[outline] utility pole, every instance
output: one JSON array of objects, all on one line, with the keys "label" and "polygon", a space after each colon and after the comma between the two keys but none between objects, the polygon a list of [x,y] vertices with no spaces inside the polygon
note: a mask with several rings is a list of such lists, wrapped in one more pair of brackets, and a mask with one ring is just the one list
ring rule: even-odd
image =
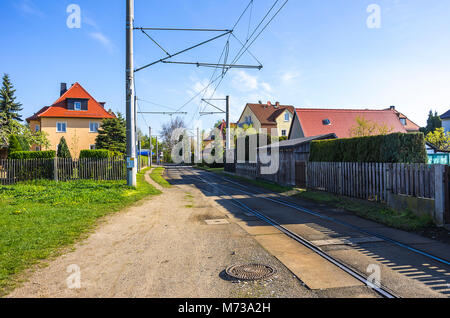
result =
[{"label": "utility pole", "polygon": [[200,132],[199,127],[197,127],[197,139],[196,156],[196,163],[201,163],[201,153],[202,151],[201,147]]},{"label": "utility pole", "polygon": [[158,136],[156,136],[156,165],[159,165],[159,156],[158,141]]},{"label": "utility pole", "polygon": [[151,127],[149,127],[149,151],[148,164],[150,168],[152,165],[152,140]]},{"label": "utility pole", "polygon": [[135,129],[136,125],[135,110],[134,73],[133,48],[134,17],[134,0],[126,0],[126,122],[127,144],[127,182],[128,186],[137,187],[136,176],[137,171],[136,167],[136,133]]},{"label": "utility pole", "polygon": [[226,99],[226,149],[228,152],[231,148],[231,137],[230,120],[230,108],[229,101],[229,97],[227,94]]}]

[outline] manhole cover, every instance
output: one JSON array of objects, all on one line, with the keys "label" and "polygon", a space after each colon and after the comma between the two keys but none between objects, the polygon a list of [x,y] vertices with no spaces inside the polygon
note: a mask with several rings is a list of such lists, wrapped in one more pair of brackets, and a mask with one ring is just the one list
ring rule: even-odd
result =
[{"label": "manhole cover", "polygon": [[226,272],[229,276],[239,280],[258,280],[267,278],[275,274],[276,270],[272,267],[268,265],[258,264],[246,264],[242,265],[237,265],[231,266],[226,269]]}]

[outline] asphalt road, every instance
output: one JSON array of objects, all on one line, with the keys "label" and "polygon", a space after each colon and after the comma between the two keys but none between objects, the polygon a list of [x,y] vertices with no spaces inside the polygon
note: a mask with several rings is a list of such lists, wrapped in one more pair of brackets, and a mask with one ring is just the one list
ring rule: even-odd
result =
[{"label": "asphalt road", "polygon": [[[197,188],[207,197],[212,198],[229,212],[229,217],[234,220],[246,230],[265,248],[282,262],[301,280],[310,288],[324,295],[333,297],[333,293],[340,293],[347,288],[360,290],[360,294],[351,292],[351,296],[369,297],[374,295],[363,286],[359,285],[309,252],[301,249],[298,245],[281,233],[269,229],[268,225],[244,211],[243,206],[267,216],[313,244],[333,257],[344,263],[365,277],[379,279],[382,285],[399,297],[450,297],[450,266],[414,252],[406,248],[367,233],[367,231],[384,236],[401,243],[426,252],[446,260],[450,260],[450,246],[411,233],[389,228],[380,224],[360,218],[348,212],[309,202],[283,197],[263,189],[248,185],[231,178],[187,167],[167,166],[166,175],[169,182],[176,185],[187,185]],[[291,206],[273,201],[274,197],[289,202]],[[299,207],[312,211],[318,215],[303,212]],[[337,222],[322,217],[329,217],[342,223]],[[341,222],[355,226],[350,228]]]}]

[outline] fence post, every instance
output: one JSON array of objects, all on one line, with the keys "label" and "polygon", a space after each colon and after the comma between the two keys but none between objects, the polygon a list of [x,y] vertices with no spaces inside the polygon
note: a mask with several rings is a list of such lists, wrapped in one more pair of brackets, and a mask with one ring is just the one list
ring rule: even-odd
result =
[{"label": "fence post", "polygon": [[54,159],[54,181],[57,182],[58,182],[58,159],[56,156]]},{"label": "fence post", "polygon": [[444,177],[444,173],[445,165],[438,165],[434,165],[435,172],[434,176],[435,188],[435,208],[434,219],[437,225],[444,225],[445,200],[445,196]]}]

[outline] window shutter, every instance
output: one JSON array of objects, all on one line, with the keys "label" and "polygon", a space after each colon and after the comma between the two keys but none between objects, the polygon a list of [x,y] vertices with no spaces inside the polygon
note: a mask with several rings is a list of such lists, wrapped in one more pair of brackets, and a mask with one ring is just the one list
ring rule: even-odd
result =
[{"label": "window shutter", "polygon": [[88,100],[83,100],[81,103],[81,109],[85,111],[89,110],[88,109]]},{"label": "window shutter", "polygon": [[67,102],[67,106],[68,110],[74,110],[74,102],[73,100],[69,100],[68,98]]}]

